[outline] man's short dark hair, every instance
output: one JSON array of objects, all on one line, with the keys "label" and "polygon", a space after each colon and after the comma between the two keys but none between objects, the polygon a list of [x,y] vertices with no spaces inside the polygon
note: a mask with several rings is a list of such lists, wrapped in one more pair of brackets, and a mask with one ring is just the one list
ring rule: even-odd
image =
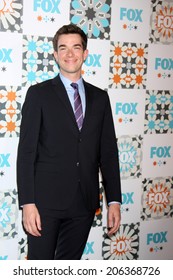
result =
[{"label": "man's short dark hair", "polygon": [[79,34],[81,36],[82,42],[83,50],[86,50],[87,46],[87,37],[83,30],[77,26],[73,24],[68,24],[70,25],[64,25],[58,30],[53,38],[53,47],[55,51],[57,51],[57,47],[58,41],[60,35],[69,34]]}]

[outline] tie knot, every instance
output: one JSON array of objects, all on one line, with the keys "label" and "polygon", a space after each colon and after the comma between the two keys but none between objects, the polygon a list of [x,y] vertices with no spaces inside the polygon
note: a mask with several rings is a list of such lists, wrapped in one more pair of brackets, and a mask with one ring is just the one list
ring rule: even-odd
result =
[{"label": "tie knot", "polygon": [[78,90],[78,84],[76,83],[71,83],[71,86],[76,90]]}]

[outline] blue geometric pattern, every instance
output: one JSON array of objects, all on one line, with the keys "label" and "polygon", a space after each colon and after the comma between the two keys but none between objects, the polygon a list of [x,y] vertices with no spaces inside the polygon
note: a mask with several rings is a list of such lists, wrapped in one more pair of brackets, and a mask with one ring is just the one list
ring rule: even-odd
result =
[{"label": "blue geometric pattern", "polygon": [[157,91],[151,90],[153,91],[147,91],[146,94],[145,116],[144,133],[147,134],[152,134],[157,133],[155,134],[162,133],[173,133],[173,92],[171,91]]},{"label": "blue geometric pattern", "polygon": [[35,36],[23,36],[23,69],[22,82],[23,86],[29,86],[42,81],[55,77],[59,71],[58,72],[58,67],[54,60],[52,56],[53,48],[52,42],[52,38]]},{"label": "blue geometric pattern", "polygon": [[0,234],[0,238],[7,239],[11,238],[15,238],[17,234],[17,223],[16,223],[18,215],[17,206],[17,194],[15,190],[8,192],[0,192]]},{"label": "blue geometric pattern", "polygon": [[120,165],[120,171],[121,179],[139,178],[141,175],[142,169],[141,171],[142,151],[142,138],[141,136],[135,137],[126,136],[122,136],[118,138],[119,161]]},{"label": "blue geometric pattern", "polygon": [[86,0],[80,1],[75,0],[71,2],[71,12],[70,10],[71,17],[71,21],[72,23],[77,25],[87,34],[89,38],[93,38],[108,39],[110,38],[110,29],[111,7],[111,0],[94,0],[90,1]]}]

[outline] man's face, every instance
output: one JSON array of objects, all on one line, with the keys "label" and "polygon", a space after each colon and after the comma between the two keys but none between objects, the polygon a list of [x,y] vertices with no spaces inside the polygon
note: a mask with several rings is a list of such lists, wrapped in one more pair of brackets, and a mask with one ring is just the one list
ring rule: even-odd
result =
[{"label": "man's face", "polygon": [[80,78],[82,65],[88,54],[88,50],[83,50],[83,47],[81,38],[79,34],[62,34],[64,35],[60,35],[57,46],[57,51],[54,52],[54,56],[60,68],[61,73],[65,76],[67,77],[71,77],[71,75],[75,75],[79,77]]}]

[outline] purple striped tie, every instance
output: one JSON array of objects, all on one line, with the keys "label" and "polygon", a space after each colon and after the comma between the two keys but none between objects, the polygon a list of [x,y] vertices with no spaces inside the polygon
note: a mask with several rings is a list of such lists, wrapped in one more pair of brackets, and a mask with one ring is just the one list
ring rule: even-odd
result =
[{"label": "purple striped tie", "polygon": [[79,130],[82,128],[83,120],[83,116],[82,105],[81,100],[78,89],[78,84],[76,83],[71,83],[71,85],[74,89],[75,90],[74,95],[74,112],[76,120]]}]

